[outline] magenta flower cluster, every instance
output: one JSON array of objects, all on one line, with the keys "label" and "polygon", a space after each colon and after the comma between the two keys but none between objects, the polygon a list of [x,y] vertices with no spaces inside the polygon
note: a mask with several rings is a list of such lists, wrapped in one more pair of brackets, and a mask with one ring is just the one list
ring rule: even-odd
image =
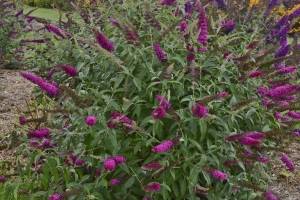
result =
[{"label": "magenta flower cluster", "polygon": [[49,138],[51,137],[50,132],[50,130],[45,128],[44,129],[40,129],[33,131],[29,132],[27,135],[28,137],[39,138],[37,139]]},{"label": "magenta flower cluster", "polygon": [[198,27],[200,30],[199,37],[198,35],[197,42],[205,46],[209,45],[208,44],[207,37],[208,30],[207,29],[207,19],[206,14],[205,7],[203,7],[202,6],[201,11],[199,15]]},{"label": "magenta flower cluster", "polygon": [[77,75],[77,69],[73,67],[66,65],[62,65],[61,67],[64,72],[69,76],[72,77],[76,77]]},{"label": "magenta flower cluster", "polygon": [[224,33],[227,35],[232,32],[235,28],[235,24],[233,20],[228,20],[227,22],[224,20],[222,20],[221,23],[222,28]]},{"label": "magenta flower cluster", "polygon": [[281,86],[277,87],[274,89],[269,90],[266,95],[268,97],[272,99],[277,99],[283,97],[292,92],[299,86],[295,85],[288,85],[286,86]]},{"label": "magenta flower cluster", "polygon": [[176,1],[177,0],[163,0],[158,4],[160,5],[164,5],[171,6],[175,5]]},{"label": "magenta flower cluster", "polygon": [[168,141],[165,141],[158,145],[153,147],[152,150],[152,152],[157,153],[169,151],[173,146],[173,142],[170,140],[166,140]]},{"label": "magenta flower cluster", "polygon": [[156,170],[162,168],[162,165],[158,162],[154,162],[149,164],[148,164],[141,167],[143,170],[150,171]]},{"label": "magenta flower cluster", "polygon": [[64,39],[65,37],[66,39],[66,35],[68,37],[72,36],[70,34],[65,31],[60,29],[57,27],[53,25],[45,25],[45,27],[48,31],[53,33],[58,36]]},{"label": "magenta flower cluster", "polygon": [[277,200],[277,198],[271,191],[267,191],[264,193],[264,197],[268,200]]},{"label": "magenta flower cluster", "polygon": [[118,178],[110,180],[110,185],[113,186],[118,185],[122,180],[122,178]]},{"label": "magenta flower cluster", "polygon": [[171,109],[171,104],[164,98],[163,97],[161,94],[158,94],[156,97],[157,101],[161,102],[160,103],[160,106],[164,108],[166,110],[167,110]]},{"label": "magenta flower cluster", "polygon": [[66,165],[71,166],[82,166],[86,163],[85,162],[84,160],[77,159],[79,158],[75,155],[70,155],[72,156],[66,157],[65,162]]},{"label": "magenta flower cluster", "polygon": [[89,126],[94,126],[96,124],[97,120],[98,119],[94,116],[87,116],[85,119],[86,124]]},{"label": "magenta flower cluster", "polygon": [[160,184],[156,182],[152,182],[154,183],[150,183],[146,188],[145,191],[148,192],[159,192],[161,188]]},{"label": "magenta flower cluster", "polygon": [[2,176],[0,176],[0,183],[5,183],[6,181],[6,179]]},{"label": "magenta flower cluster", "polygon": [[289,158],[290,157],[288,157],[283,153],[280,155],[281,157],[282,162],[286,164],[286,165],[289,169],[290,171],[294,171],[294,166],[292,162]]},{"label": "magenta flower cluster", "polygon": [[224,173],[220,171],[216,170],[212,170],[211,173],[211,174],[215,179],[222,180],[223,181],[227,179],[227,174]]},{"label": "magenta flower cluster", "polygon": [[162,62],[166,59],[166,55],[165,53],[161,48],[159,44],[155,43],[153,44],[153,48],[154,50],[156,55],[161,62]]},{"label": "magenta flower cluster", "polygon": [[154,119],[161,119],[165,117],[166,116],[166,112],[164,108],[161,106],[160,106],[156,108],[152,111],[152,115]]},{"label": "magenta flower cluster", "polygon": [[61,200],[63,196],[60,194],[54,194],[50,196],[49,199],[50,200]]},{"label": "magenta flower cluster", "polygon": [[57,83],[53,82],[54,83],[49,83],[41,78],[42,77],[36,76],[36,75],[24,72],[22,72],[21,75],[28,80],[33,83],[36,84],[44,91],[50,96],[54,96],[58,95],[60,91],[58,87],[57,88]]},{"label": "magenta flower cluster", "polygon": [[198,103],[194,103],[192,106],[191,110],[194,116],[201,118],[205,117],[208,113],[209,112],[208,108],[207,108],[204,106]]},{"label": "magenta flower cluster", "polygon": [[117,155],[117,156],[112,157],[108,157],[104,162],[104,168],[106,172],[110,172],[114,170],[115,169],[117,164],[125,163],[126,161],[125,157]]},{"label": "magenta flower cluster", "polygon": [[265,134],[263,133],[252,131],[254,132],[246,132],[238,134],[231,135],[227,137],[226,138],[227,141],[234,141],[238,140],[239,142],[240,143],[246,146],[256,146],[262,143],[260,142],[262,141],[258,140],[265,137]]},{"label": "magenta flower cluster", "polygon": [[98,44],[104,49],[110,52],[113,52],[115,49],[114,45],[104,36],[105,35],[98,31],[95,31],[95,37]]},{"label": "magenta flower cluster", "polygon": [[133,121],[126,116],[116,111],[114,111],[110,114],[111,118],[110,120],[106,122],[107,127],[110,128],[115,128],[119,125],[123,125],[124,126],[126,131],[131,131],[131,128],[126,126],[127,125],[133,125]]}]

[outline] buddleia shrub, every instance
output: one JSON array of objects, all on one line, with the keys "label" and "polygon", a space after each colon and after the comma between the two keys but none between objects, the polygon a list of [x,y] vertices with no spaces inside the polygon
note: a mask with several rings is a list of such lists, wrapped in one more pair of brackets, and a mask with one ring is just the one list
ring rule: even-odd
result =
[{"label": "buddleia shrub", "polygon": [[[259,9],[246,24],[243,17],[227,18],[225,14],[238,5],[223,1],[211,2],[186,2],[162,0],[164,1],[110,1],[87,13],[75,3],[71,3],[83,19],[74,29],[68,28],[70,24],[59,27],[47,24],[45,28],[54,36],[49,38],[53,41],[50,74],[45,74],[43,69],[35,69],[36,73],[22,72],[22,76],[37,85],[39,98],[20,113],[18,130],[24,133],[24,143],[19,147],[17,155],[27,157],[17,170],[21,176],[14,181],[21,183],[15,193],[25,185],[30,198],[59,199],[246,199],[261,198],[276,199],[269,187],[269,183],[275,179],[270,176],[270,160],[278,155],[286,165],[283,170],[295,170],[292,161],[288,158],[289,152],[286,148],[299,133],[297,129],[299,116],[298,95],[299,86],[292,77],[298,74],[297,37],[292,45],[287,42],[287,28],[299,14],[295,13],[288,16],[290,21],[283,19],[277,21],[269,19],[269,11],[277,2],[272,1]],[[69,60],[61,56],[67,43],[70,47]],[[36,59],[43,59],[38,53]]]},{"label": "buddleia shrub", "polygon": [[17,8],[17,6],[15,3],[4,1],[0,1],[0,17],[1,15],[0,24],[0,59],[1,67],[6,68],[19,68],[20,64],[24,59],[24,52],[20,46],[18,45],[18,41],[21,36],[25,23],[21,18],[20,15],[22,15],[23,11],[21,8]]}]

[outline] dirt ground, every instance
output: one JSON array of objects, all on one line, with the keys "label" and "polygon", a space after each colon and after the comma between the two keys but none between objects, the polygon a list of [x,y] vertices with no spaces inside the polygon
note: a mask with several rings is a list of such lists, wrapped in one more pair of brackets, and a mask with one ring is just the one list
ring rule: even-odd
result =
[{"label": "dirt ground", "polygon": [[[26,100],[30,100],[30,95],[33,89],[34,85],[22,77],[20,75],[18,70],[6,70],[0,69],[0,142],[0,146],[9,144],[12,133],[14,126],[19,124],[18,119],[19,114],[18,113],[16,106],[20,108],[24,107],[26,104]],[[270,184],[270,188],[277,197],[282,200],[300,200],[300,143],[294,143],[287,148],[292,152],[289,156],[293,162],[295,167],[295,171],[293,173],[288,171],[285,165],[281,161],[279,156],[273,161],[272,168],[272,176],[277,178],[277,180]],[[6,160],[13,164],[14,164],[14,155],[15,151],[14,149],[0,148],[0,161]],[[290,177],[284,177],[279,174],[284,171],[290,174]]]},{"label": "dirt ground", "polygon": [[16,70],[6,70],[0,69],[0,148],[0,161],[8,161],[13,164],[15,163],[14,156],[15,151],[13,148],[9,150],[8,146],[11,142],[11,139],[13,135],[12,133],[14,126],[19,124],[18,119],[19,114],[16,107],[23,108],[26,104],[25,98],[30,101],[30,95],[33,89],[33,85],[19,74],[20,71]]}]

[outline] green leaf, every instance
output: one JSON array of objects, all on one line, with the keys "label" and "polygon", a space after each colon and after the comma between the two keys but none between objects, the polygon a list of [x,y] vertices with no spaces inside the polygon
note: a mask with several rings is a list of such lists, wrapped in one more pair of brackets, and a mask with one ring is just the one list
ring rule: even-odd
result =
[{"label": "green leaf", "polygon": [[141,81],[139,79],[135,78],[133,78],[133,81],[135,85],[138,89],[140,92],[141,90]]},{"label": "green leaf", "polygon": [[114,89],[116,90],[119,86],[120,84],[123,80],[124,79],[124,75],[122,73],[121,76],[120,74],[116,80],[115,79]]},{"label": "green leaf", "polygon": [[185,195],[186,187],[187,189],[187,184],[185,179],[184,179],[178,183],[180,183],[180,185],[181,195],[184,196]]},{"label": "green leaf", "polygon": [[175,171],[174,170],[170,170],[170,172],[174,180],[176,180],[175,177]]},{"label": "green leaf", "polygon": [[124,185],[125,190],[126,189],[132,186],[135,181],[135,177],[130,177],[132,178],[128,179]]},{"label": "green leaf", "polygon": [[84,175],[81,179],[79,183],[83,183],[85,181],[90,178],[90,175]]}]

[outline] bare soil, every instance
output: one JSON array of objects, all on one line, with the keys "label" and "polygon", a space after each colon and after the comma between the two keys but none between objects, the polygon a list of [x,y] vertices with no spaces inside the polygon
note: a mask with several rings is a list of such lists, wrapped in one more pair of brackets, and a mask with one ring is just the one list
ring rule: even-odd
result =
[{"label": "bare soil", "polygon": [[6,70],[0,69],[0,162],[4,162],[9,163],[10,166],[15,164],[15,155],[14,157],[15,149],[11,146],[15,146],[15,144],[12,144],[12,138],[17,137],[14,133],[14,128],[19,126],[18,118],[19,116],[17,107],[21,109],[26,105],[26,100],[30,101],[30,96],[32,92],[34,85],[22,77],[19,70]]}]

